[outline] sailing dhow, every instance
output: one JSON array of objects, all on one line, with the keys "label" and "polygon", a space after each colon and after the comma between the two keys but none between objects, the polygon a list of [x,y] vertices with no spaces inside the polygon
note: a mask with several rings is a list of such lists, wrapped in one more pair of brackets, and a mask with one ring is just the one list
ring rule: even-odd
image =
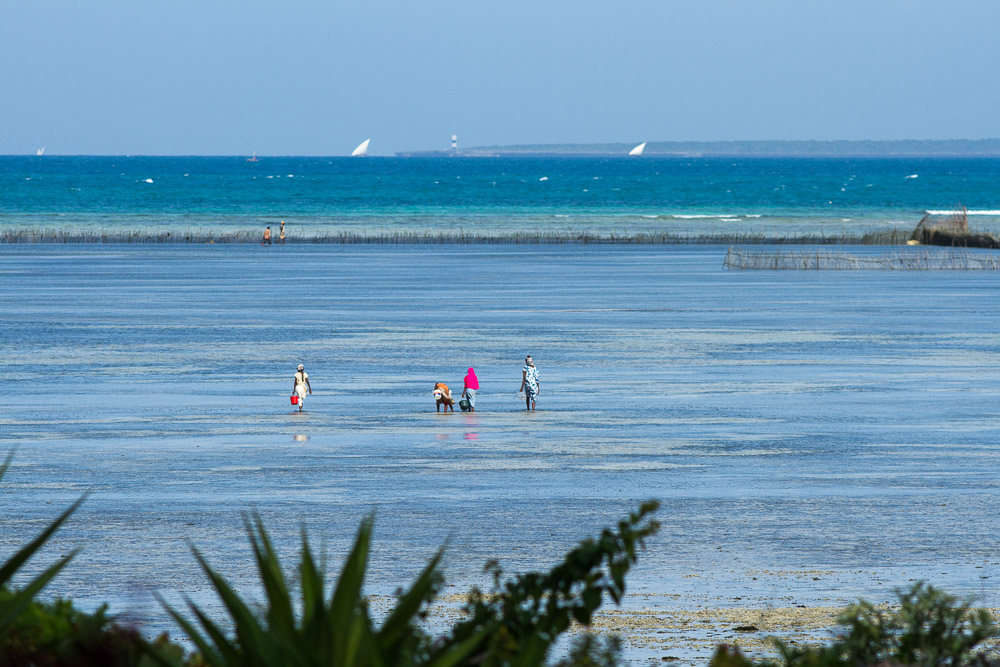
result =
[{"label": "sailing dhow", "polygon": [[365,140],[355,148],[351,155],[353,157],[362,157],[367,155],[369,144],[371,140],[370,138]]}]

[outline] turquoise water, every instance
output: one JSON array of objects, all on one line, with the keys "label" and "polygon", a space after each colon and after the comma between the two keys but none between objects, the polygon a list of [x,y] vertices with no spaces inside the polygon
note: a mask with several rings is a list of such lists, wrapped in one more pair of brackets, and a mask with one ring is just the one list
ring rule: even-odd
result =
[{"label": "turquoise water", "polygon": [[[440,544],[450,541],[445,569],[453,593],[482,580],[481,565],[494,556],[510,571],[549,567],[568,547],[652,497],[663,500],[662,529],[630,580],[633,589],[666,606],[842,604],[858,596],[888,600],[894,587],[919,577],[997,607],[1000,569],[997,507],[1000,421],[1000,287],[993,272],[729,272],[722,269],[723,247],[441,246],[99,246],[31,245],[0,249],[0,427],[4,449],[17,448],[14,465],[0,487],[0,557],[22,543],[85,490],[92,494],[35,567],[76,546],[84,550],[49,589],[93,606],[105,600],[152,631],[173,627],[151,596],[153,589],[179,604],[183,593],[210,604],[209,588],[189,551],[189,539],[244,592],[258,596],[240,512],[260,510],[288,560],[297,551],[300,526],[305,524],[337,565],[361,516],[375,510],[377,525],[369,591],[384,594],[409,581]],[[476,366],[482,387],[476,414],[435,414],[430,390],[437,380],[459,387],[467,365]],[[516,395],[523,354],[532,353],[543,376],[539,412],[527,415]],[[301,415],[289,405],[292,372],[305,362],[315,391]]]},{"label": "turquoise water", "polygon": [[911,229],[926,210],[948,210],[961,204],[974,211],[973,226],[1000,230],[1000,159],[713,159],[477,158],[435,159],[263,158],[252,164],[241,158],[167,157],[0,157],[0,229],[40,228],[86,232],[131,230],[189,232],[256,230],[285,219],[293,239],[341,231],[378,233],[464,230],[471,233],[519,231],[616,233],[663,232],[691,235],[741,232],[776,235],[856,233],[889,226]]}]

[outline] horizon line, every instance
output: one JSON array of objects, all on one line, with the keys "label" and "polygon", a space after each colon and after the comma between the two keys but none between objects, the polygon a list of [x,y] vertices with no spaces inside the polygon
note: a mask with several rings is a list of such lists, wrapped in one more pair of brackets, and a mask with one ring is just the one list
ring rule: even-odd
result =
[{"label": "horizon line", "polygon": [[[739,146],[779,148],[810,145],[848,148],[854,146],[868,145],[890,147],[911,144],[915,150],[911,152],[883,153],[879,151],[847,151],[826,155],[822,152],[804,153],[797,151],[787,154],[779,150],[773,150],[754,153],[715,150],[703,157],[862,157],[870,156],[898,157],[985,157],[1000,154],[1000,136],[973,139],[963,138],[939,139],[773,139],[659,140],[646,140],[646,154],[641,157],[698,157],[696,148],[715,149]],[[362,157],[391,157],[400,158],[428,156],[479,157],[554,156],[563,157],[612,156],[635,145],[634,141],[597,142],[519,143],[482,145],[458,148],[413,149],[371,154]],[[247,153],[129,153],[51,152],[41,155],[29,151],[22,153],[0,153],[0,157],[93,157],[146,158],[150,157],[223,158],[248,157]],[[262,153],[250,151],[249,156],[273,158],[315,158],[324,159],[356,157],[348,153],[326,154]],[[948,153],[926,150],[936,145],[940,148],[956,144],[971,144],[968,149],[977,144],[999,144],[990,150],[979,153],[970,153],[966,150]],[[499,153],[490,156],[487,152]],[[676,150],[663,150],[669,147]]]}]

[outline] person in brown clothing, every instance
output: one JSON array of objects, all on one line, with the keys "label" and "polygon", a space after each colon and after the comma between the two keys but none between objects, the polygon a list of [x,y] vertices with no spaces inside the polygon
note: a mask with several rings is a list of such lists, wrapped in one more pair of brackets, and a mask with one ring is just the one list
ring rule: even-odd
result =
[{"label": "person in brown clothing", "polygon": [[441,408],[443,405],[446,414],[450,408],[453,413],[454,411],[454,401],[450,390],[446,384],[442,382],[438,382],[434,386],[433,394],[436,400],[436,408],[437,412],[441,412]]}]

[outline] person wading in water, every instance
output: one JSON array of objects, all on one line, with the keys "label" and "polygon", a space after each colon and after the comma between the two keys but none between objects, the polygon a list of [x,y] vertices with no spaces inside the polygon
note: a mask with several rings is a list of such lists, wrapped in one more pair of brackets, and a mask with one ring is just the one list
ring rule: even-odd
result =
[{"label": "person wading in water", "polygon": [[526,404],[526,410],[534,411],[538,395],[540,394],[540,380],[538,371],[530,354],[525,359],[525,365],[522,370],[522,380],[521,387],[519,391],[524,393]]},{"label": "person wading in water", "polygon": [[298,401],[299,411],[302,412],[306,393],[312,394],[311,386],[308,375],[304,369],[304,365],[299,364],[293,380],[293,394],[298,395]]}]

